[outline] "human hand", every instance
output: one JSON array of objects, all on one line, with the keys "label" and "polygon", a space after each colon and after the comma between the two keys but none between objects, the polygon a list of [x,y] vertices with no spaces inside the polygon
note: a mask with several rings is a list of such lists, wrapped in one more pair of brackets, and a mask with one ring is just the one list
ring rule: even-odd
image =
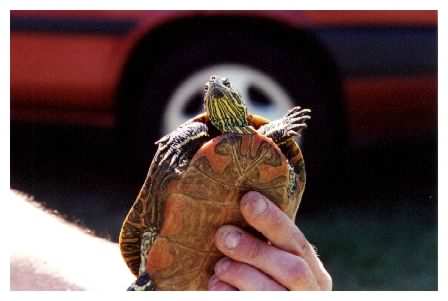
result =
[{"label": "human hand", "polygon": [[316,253],[313,247],[306,239],[304,235],[291,219],[274,204],[258,192],[249,192],[242,197],[241,204],[241,211],[246,221],[268,239],[270,243],[261,240],[235,226],[225,225],[218,229],[215,238],[216,247],[226,256],[217,262],[215,266],[215,274],[209,279],[209,290],[332,290],[332,280]]}]

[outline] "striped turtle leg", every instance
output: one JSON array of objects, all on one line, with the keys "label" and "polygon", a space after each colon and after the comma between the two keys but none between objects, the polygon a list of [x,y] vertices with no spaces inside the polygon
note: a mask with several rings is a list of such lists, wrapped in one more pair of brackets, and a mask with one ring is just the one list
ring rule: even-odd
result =
[{"label": "striped turtle leg", "polygon": [[158,235],[158,231],[156,227],[150,226],[142,235],[141,241],[140,256],[141,260],[139,270],[139,275],[137,279],[128,289],[128,291],[153,291],[157,289],[154,283],[151,279],[150,276],[146,270],[147,256],[149,250],[153,244]]},{"label": "striped turtle leg", "polygon": [[181,125],[174,131],[158,140],[156,143],[159,147],[157,152],[163,157],[157,159],[156,164],[160,166],[166,162],[169,162],[168,168],[175,167],[179,167],[179,166],[187,153],[191,153],[190,149],[196,149],[206,141],[210,139],[207,126],[205,123],[190,120]]}]

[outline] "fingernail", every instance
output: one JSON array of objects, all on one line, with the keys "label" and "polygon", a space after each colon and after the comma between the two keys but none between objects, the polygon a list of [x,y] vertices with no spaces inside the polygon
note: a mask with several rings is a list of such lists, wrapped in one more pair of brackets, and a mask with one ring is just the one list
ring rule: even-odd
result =
[{"label": "fingernail", "polygon": [[267,208],[267,204],[265,200],[264,201],[264,196],[257,192],[248,192],[244,197],[242,201],[243,201],[243,206],[247,206],[250,211],[251,214],[256,215],[262,214],[266,209]]},{"label": "fingernail", "polygon": [[215,272],[218,274],[221,274],[225,272],[228,268],[230,264],[230,262],[229,260],[225,258],[218,262],[215,267],[216,268]]},{"label": "fingernail", "polygon": [[209,285],[214,285],[218,280],[217,276],[214,274],[210,277],[209,281]]},{"label": "fingernail", "polygon": [[253,201],[252,201],[251,205],[253,212],[254,215],[258,215],[262,213],[266,210],[267,206],[266,201],[262,198],[264,197],[259,196]]},{"label": "fingernail", "polygon": [[227,248],[232,249],[236,247],[240,241],[241,233],[240,233],[236,231],[231,231],[224,235],[224,243]]},{"label": "fingernail", "polygon": [[217,279],[216,275],[214,275],[209,279],[208,286],[209,290],[213,290],[214,289],[217,282],[218,282],[218,277]]}]

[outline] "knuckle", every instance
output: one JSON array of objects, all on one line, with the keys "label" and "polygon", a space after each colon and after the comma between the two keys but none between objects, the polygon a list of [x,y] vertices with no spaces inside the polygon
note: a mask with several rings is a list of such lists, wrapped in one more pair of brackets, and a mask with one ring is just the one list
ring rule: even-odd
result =
[{"label": "knuckle", "polygon": [[328,272],[326,272],[322,275],[321,284],[320,282],[321,289],[326,290],[332,290],[333,285],[333,281],[332,278]]},{"label": "knuckle", "polygon": [[269,206],[268,210],[265,211],[265,215],[264,218],[266,218],[266,219],[272,227],[277,227],[281,225],[285,222],[285,219],[282,212],[281,212],[272,206]]},{"label": "knuckle", "polygon": [[306,256],[312,254],[313,250],[311,246],[308,241],[304,235],[301,231],[294,231],[293,238],[295,241],[298,247],[299,254],[298,255],[302,256]]},{"label": "knuckle", "polygon": [[224,275],[229,273],[233,268],[233,261],[228,258],[222,258],[215,266],[214,271],[217,277],[221,278]]},{"label": "knuckle", "polygon": [[242,274],[243,271],[244,273],[244,268],[242,264],[235,261],[232,261],[228,266],[224,274],[226,277],[224,278],[230,278],[228,277],[235,278]]},{"label": "knuckle", "polygon": [[246,258],[252,260],[262,257],[265,251],[264,250],[263,245],[259,242],[253,239],[244,239],[242,244],[241,245],[241,251],[245,254],[241,254]]},{"label": "knuckle", "polygon": [[317,248],[308,241],[302,233],[303,239],[302,243],[302,248],[304,256],[317,256]]},{"label": "knuckle", "polygon": [[256,214],[252,213],[249,213],[250,219],[258,224],[267,226],[272,227],[276,227],[282,225],[284,222],[284,217],[282,212],[277,208],[268,200],[264,197],[263,197],[267,206],[264,210],[260,211],[259,210]]},{"label": "knuckle", "polygon": [[231,275],[239,275],[241,274],[242,264],[235,261],[231,261],[233,262],[228,266],[228,268],[226,272],[227,273]]},{"label": "knuckle", "polygon": [[308,282],[309,281],[310,273],[309,269],[305,261],[299,257],[297,257],[294,263],[288,266],[286,270],[285,271],[287,279],[291,279],[292,282],[298,284],[303,284]]},{"label": "knuckle", "polygon": [[216,275],[212,275],[212,278],[211,276],[208,282],[208,288],[210,289],[214,289],[217,285],[219,281],[218,277]]}]

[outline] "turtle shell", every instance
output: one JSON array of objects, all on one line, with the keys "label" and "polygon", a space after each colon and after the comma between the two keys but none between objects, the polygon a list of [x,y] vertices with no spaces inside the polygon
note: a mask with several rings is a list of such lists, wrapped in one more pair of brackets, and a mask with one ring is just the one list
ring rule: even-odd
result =
[{"label": "turtle shell", "polygon": [[249,135],[227,134],[216,137],[201,146],[180,176],[168,183],[163,194],[163,223],[159,233],[148,254],[147,269],[158,290],[206,290],[216,262],[223,256],[216,248],[214,242],[215,231],[222,225],[230,224],[249,229],[241,214],[239,203],[243,194],[253,190],[262,193],[287,213],[290,218],[294,218],[303,189],[303,184],[298,177],[294,181],[298,186],[291,194],[291,169],[285,156],[280,149],[271,139],[256,133]]}]

